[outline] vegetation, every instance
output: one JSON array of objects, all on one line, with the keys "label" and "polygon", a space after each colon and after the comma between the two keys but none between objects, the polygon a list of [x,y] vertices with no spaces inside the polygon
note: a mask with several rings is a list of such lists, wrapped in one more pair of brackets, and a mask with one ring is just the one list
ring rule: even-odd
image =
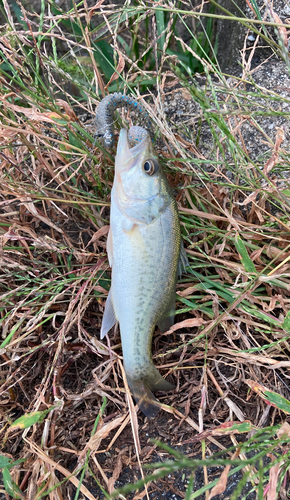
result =
[{"label": "vegetation", "polygon": [[[258,84],[250,64],[261,43],[289,69],[287,27],[272,9],[260,12],[255,0],[247,0],[250,15],[235,17],[212,0],[206,10],[186,11],[182,2],[158,4],[138,0],[115,6],[105,3],[73,2],[68,12],[55,3],[42,0],[39,12],[28,11],[24,4],[3,0],[2,13],[7,19],[1,35],[0,108],[0,238],[0,305],[2,333],[0,351],[1,437],[0,466],[6,498],[34,499],[161,498],[161,493],[170,492],[172,498],[212,498],[223,493],[230,482],[232,498],[286,498],[290,452],[289,340],[290,331],[289,228],[290,222],[289,151],[284,127],[289,114],[289,98],[281,91]],[[114,153],[107,152],[95,140],[94,112],[104,94],[118,90],[134,94],[147,108],[156,127],[156,148],[177,196],[184,242],[191,265],[177,285],[176,325],[164,335],[157,331],[153,348],[155,364],[177,387],[177,392],[159,397],[162,407],[155,421],[147,422],[134,405],[124,377],[120,340],[117,330],[104,342],[99,341],[99,331],[111,277],[106,254],[111,189],[114,171]],[[223,75],[217,60],[213,21],[229,17],[256,35],[255,43],[242,51],[240,77]],[[120,114],[116,124],[129,123],[131,117]]]}]

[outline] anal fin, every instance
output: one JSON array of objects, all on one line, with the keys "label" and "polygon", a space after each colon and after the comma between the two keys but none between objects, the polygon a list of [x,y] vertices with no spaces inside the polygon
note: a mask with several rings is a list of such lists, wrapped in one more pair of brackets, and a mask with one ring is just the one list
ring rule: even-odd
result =
[{"label": "anal fin", "polygon": [[157,324],[162,333],[164,333],[169,330],[174,323],[175,311],[175,299],[176,301],[175,286],[174,289],[170,298],[167,309],[165,313],[158,322]]}]

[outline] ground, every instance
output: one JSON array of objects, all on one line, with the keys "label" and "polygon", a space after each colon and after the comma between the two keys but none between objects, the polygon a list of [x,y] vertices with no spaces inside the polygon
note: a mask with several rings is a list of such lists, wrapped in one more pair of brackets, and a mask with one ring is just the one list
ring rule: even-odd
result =
[{"label": "ground", "polygon": [[[26,103],[8,95],[3,100],[1,187],[1,318],[2,324],[1,407],[2,457],[25,462],[12,466],[11,475],[28,500],[40,498],[40,488],[54,488],[51,499],[75,498],[82,472],[77,473],[88,459],[79,498],[104,498],[104,493],[137,481],[145,474],[166,474],[148,485],[148,499],[208,498],[208,484],[215,481],[225,488],[214,499],[243,498],[249,500],[269,494],[271,478],[274,490],[284,468],[288,467],[288,438],[283,441],[283,456],[276,437],[281,424],[287,422],[289,411],[289,327],[287,323],[289,308],[289,191],[289,62],[247,36],[239,65],[232,68],[231,75],[223,76],[205,64],[207,71],[186,79],[177,68],[168,73],[158,88],[150,88],[144,96],[160,132],[155,145],[177,199],[184,242],[190,261],[190,269],[177,283],[176,329],[163,334],[156,328],[152,349],[154,362],[162,374],[177,387],[171,394],[156,394],[163,406],[155,419],[149,420],[135,407],[126,386],[122,369],[122,349],[117,328],[101,343],[99,333],[110,280],[106,251],[114,151],[111,157],[92,138],[95,131],[93,99],[84,104],[69,98],[62,87],[58,97],[68,99],[59,106],[68,121],[57,126],[50,109],[31,105],[33,116],[27,114]],[[25,429],[9,427],[17,419],[34,411],[45,412]],[[141,485],[140,490],[118,497],[132,499],[146,498],[146,492]],[[280,498],[287,498],[287,474],[281,483]],[[217,460],[238,460],[228,471]],[[185,495],[192,473],[195,477],[192,491]],[[259,470],[263,478],[262,494],[258,489]],[[58,486],[73,471],[76,478]],[[81,139],[73,134],[81,128]],[[13,122],[13,112],[19,121]]]}]

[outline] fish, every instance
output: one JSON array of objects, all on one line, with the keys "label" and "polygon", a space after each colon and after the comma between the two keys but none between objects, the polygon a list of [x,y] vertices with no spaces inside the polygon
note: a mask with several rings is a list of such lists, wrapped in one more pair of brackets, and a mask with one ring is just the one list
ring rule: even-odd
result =
[{"label": "fish", "polygon": [[154,418],[161,407],[152,392],[159,391],[169,391],[175,389],[174,385],[164,379],[153,364],[151,350],[153,333],[157,324],[163,333],[168,330],[174,322],[176,285],[177,277],[187,265],[187,259],[182,242],[177,204],[152,144],[151,134],[142,127],[132,127],[129,131],[123,128],[120,132],[115,160],[115,175],[111,194],[110,227],[107,242],[108,261],[112,269],[111,286],[105,306],[101,329],[101,339],[105,336],[115,324],[119,322],[125,372],[129,387],[138,406],[147,417]]}]

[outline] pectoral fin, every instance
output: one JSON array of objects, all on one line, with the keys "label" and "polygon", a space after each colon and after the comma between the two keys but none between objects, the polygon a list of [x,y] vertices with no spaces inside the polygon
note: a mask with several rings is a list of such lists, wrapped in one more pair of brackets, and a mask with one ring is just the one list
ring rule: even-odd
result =
[{"label": "pectoral fin", "polygon": [[110,330],[118,321],[116,317],[113,304],[112,297],[111,289],[110,289],[107,300],[106,301],[104,314],[102,322],[100,336],[102,340],[105,336]]},{"label": "pectoral fin", "polygon": [[112,267],[113,263],[113,248],[112,233],[111,228],[110,228],[107,239],[107,251],[109,263],[110,267]]}]

